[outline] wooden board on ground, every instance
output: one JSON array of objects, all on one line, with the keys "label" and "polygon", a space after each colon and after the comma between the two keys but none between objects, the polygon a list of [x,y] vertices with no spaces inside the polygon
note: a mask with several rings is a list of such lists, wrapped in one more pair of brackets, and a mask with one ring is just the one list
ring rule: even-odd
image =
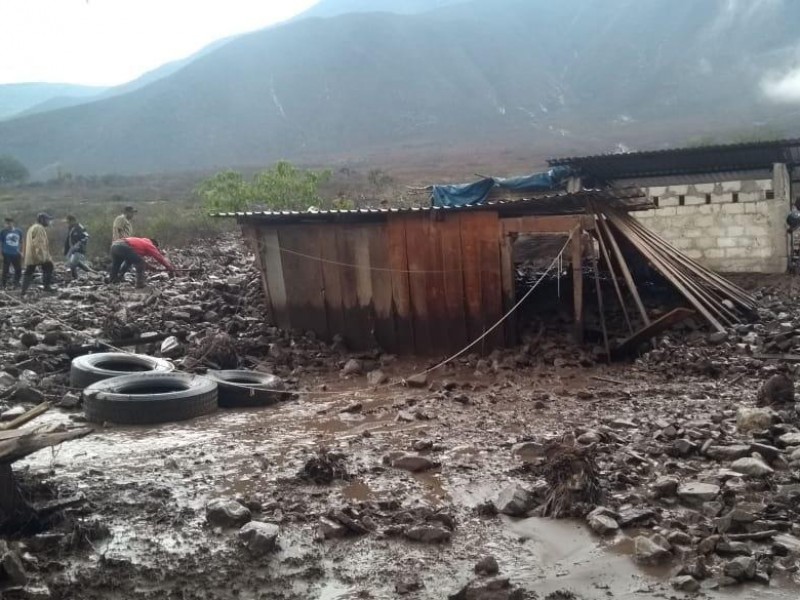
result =
[{"label": "wooden board on ground", "polygon": [[632,335],[624,340],[616,347],[611,352],[613,358],[618,358],[629,355],[637,350],[642,343],[648,340],[684,320],[685,320],[697,314],[694,310],[683,307],[679,307],[669,312],[637,331]]}]

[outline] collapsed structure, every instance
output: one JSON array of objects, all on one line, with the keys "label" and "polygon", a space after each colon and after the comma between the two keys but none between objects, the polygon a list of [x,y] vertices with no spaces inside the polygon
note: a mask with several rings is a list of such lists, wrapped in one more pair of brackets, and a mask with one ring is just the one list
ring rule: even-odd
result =
[{"label": "collapsed structure", "polygon": [[[516,343],[519,337],[514,312],[519,300],[513,246],[523,236],[556,236],[564,241],[547,255],[550,271],[560,256],[571,268],[571,305],[576,339],[583,339],[585,297],[596,293],[607,354],[612,352],[605,324],[598,261],[614,285],[616,303],[624,312],[630,338],[620,346],[631,346],[695,312],[687,309],[652,320],[642,302],[629,263],[632,256],[644,261],[676,288],[689,306],[719,331],[754,310],[756,304],[746,293],[681,254],[662,240],[644,231],[626,214],[633,209],[647,209],[646,200],[637,192],[610,189],[539,193],[536,197],[510,201],[484,199],[475,204],[430,206],[426,208],[226,213],[218,216],[235,217],[256,255],[271,320],[279,328],[311,331],[327,340],[340,335],[351,349],[382,348],[390,352],[426,355],[455,352],[480,338],[480,352]],[[583,281],[593,270],[596,283],[594,291]]]}]

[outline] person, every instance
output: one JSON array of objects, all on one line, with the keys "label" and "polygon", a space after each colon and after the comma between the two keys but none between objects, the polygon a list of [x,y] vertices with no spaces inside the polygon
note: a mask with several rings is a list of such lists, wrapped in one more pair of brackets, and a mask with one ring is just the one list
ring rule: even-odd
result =
[{"label": "person", "polygon": [[86,263],[86,252],[89,235],[85,227],[78,222],[77,218],[73,215],[67,215],[66,220],[69,229],[64,244],[64,254],[67,260],[73,280],[78,279],[78,269],[88,272],[94,272]]},{"label": "person", "polygon": [[[139,212],[134,207],[129,205],[124,207],[123,213],[117,216],[114,221],[112,227],[112,248],[114,242],[133,236],[133,226],[132,221],[136,212]],[[120,267],[119,276],[124,277],[128,270],[130,265],[124,262]]]},{"label": "person", "polygon": [[4,220],[5,227],[0,232],[0,246],[2,250],[2,258],[3,262],[2,273],[2,288],[6,288],[12,266],[14,270],[14,287],[19,286],[22,274],[23,238],[23,231],[15,226],[14,219],[7,216]]},{"label": "person", "polygon": [[50,252],[46,229],[53,219],[47,213],[39,213],[35,224],[28,229],[25,242],[24,264],[25,268],[22,278],[21,295],[25,295],[31,283],[37,267],[41,267],[44,290],[48,292],[53,291],[51,286],[54,267]]},{"label": "person", "polygon": [[110,283],[117,283],[121,275],[120,270],[123,264],[134,265],[136,272],[136,288],[144,287],[145,272],[146,264],[144,259],[149,257],[155,260],[166,268],[172,278],[175,274],[175,268],[160,252],[157,240],[146,238],[127,237],[116,241],[112,244],[111,251],[112,263],[110,277]]},{"label": "person", "polygon": [[133,236],[133,226],[132,221],[137,210],[131,206],[127,206],[123,208],[123,213],[117,216],[113,222],[112,231],[112,244],[117,241]]}]

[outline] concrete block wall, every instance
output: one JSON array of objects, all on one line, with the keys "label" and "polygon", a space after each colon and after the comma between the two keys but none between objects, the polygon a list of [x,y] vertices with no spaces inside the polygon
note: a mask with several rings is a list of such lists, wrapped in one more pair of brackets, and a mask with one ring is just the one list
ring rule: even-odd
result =
[{"label": "concrete block wall", "polygon": [[788,249],[785,220],[790,209],[788,198],[782,193],[776,195],[773,178],[683,185],[651,186],[643,189],[659,208],[630,213],[643,224],[690,257],[707,267],[720,272],[754,272],[777,273],[787,271]]}]

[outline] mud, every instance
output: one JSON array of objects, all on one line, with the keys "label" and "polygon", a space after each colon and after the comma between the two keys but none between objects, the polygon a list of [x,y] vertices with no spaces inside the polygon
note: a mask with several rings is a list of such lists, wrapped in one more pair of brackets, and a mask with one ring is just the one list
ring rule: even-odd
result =
[{"label": "mud", "polygon": [[[630,365],[594,365],[579,348],[561,345],[462,358],[432,375],[429,388],[407,389],[400,381],[432,364],[423,360],[392,360],[379,355],[353,357],[342,348],[301,337],[295,346],[286,335],[230,315],[248,340],[238,353],[285,377],[297,395],[291,400],[260,409],[227,410],[186,422],[144,427],[100,426],[92,436],[37,453],[13,467],[36,501],[82,494],[82,502],[64,510],[45,532],[14,538],[31,580],[26,588],[5,587],[3,598],[168,599],[264,599],[447,598],[477,578],[475,564],[489,554],[499,562],[499,574],[528,597],[641,598],[684,596],[670,585],[676,571],[696,557],[698,542],[715,533],[715,519],[674,499],[654,499],[650,488],[660,475],[674,475],[682,481],[716,480],[728,465],[693,449],[690,455],[675,457],[670,448],[683,435],[699,447],[707,438],[726,445],[754,439],[734,429],[736,410],[756,406],[758,386],[773,370],[697,337],[686,353],[717,353],[719,360],[748,362],[739,379],[680,368],[681,356],[673,355],[667,365],[651,356]],[[592,443],[603,504],[619,514],[629,507],[653,509],[653,516],[624,526],[614,536],[598,537],[581,518],[555,520],[537,515],[546,497],[541,470],[548,443],[572,444],[586,433],[598,434]],[[715,588],[726,557],[712,553],[700,593],[709,598],[796,598],[800,592],[797,555],[774,556],[770,540],[748,544],[761,565],[770,565],[769,585],[751,583]],[[211,527],[206,520],[206,504],[216,498],[234,498],[251,510],[253,519],[280,525],[279,550],[259,559],[245,552],[234,530]],[[759,521],[784,524],[782,531],[797,535],[797,505],[778,505],[776,489],[800,480],[798,466],[781,457],[766,482],[745,480],[735,493],[739,506],[751,506]],[[674,546],[668,562],[644,567],[633,560],[635,536],[682,530],[690,531],[693,542]],[[501,490],[516,483],[537,497],[527,516],[508,517],[491,508]],[[341,376],[340,368],[351,358],[381,362],[390,384],[374,388],[363,375]],[[53,410],[36,420],[36,426],[68,425],[82,419],[80,410]],[[427,458],[432,467],[414,473],[391,465],[399,452]],[[331,477],[305,477],[310,462],[335,455]],[[444,535],[445,541],[425,542],[410,540],[410,530]],[[347,530],[328,539],[321,534],[322,518]],[[42,298],[34,306],[59,313],[58,300]],[[142,303],[141,294],[122,288],[122,301]],[[169,283],[156,281],[150,287],[168,295]],[[196,357],[190,348],[181,364],[188,369]],[[793,415],[781,413],[784,428],[794,427]],[[159,316],[153,313],[141,329],[152,329]],[[58,380],[42,392],[56,398]],[[521,352],[530,364],[517,367]],[[673,425],[675,437],[662,433]]]}]

